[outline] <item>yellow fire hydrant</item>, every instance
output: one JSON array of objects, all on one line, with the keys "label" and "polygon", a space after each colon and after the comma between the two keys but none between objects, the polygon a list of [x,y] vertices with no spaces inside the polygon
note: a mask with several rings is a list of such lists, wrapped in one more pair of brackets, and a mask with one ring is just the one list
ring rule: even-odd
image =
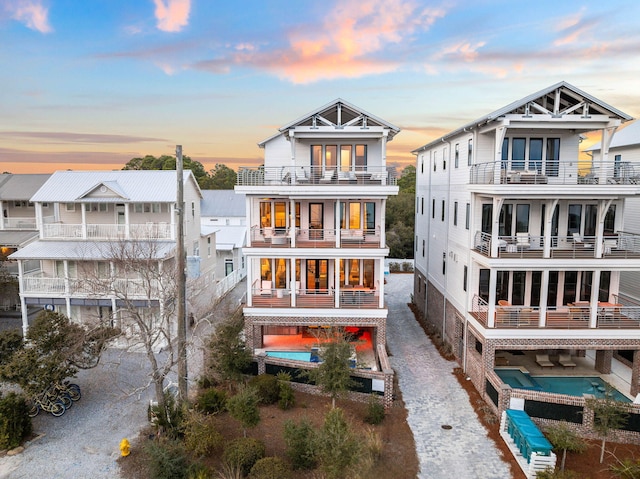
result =
[{"label": "yellow fire hydrant", "polygon": [[130,442],[125,438],[123,438],[120,443],[119,448],[121,452],[122,457],[127,457],[130,453]]}]

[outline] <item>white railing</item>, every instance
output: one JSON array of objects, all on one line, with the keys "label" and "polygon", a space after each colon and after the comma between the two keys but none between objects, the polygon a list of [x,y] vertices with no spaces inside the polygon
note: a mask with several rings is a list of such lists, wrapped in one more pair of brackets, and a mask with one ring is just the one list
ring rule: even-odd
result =
[{"label": "white railing", "polygon": [[35,293],[44,294],[64,294],[66,290],[65,285],[65,280],[62,278],[52,278],[33,276],[25,276],[23,279],[23,293],[31,294]]},{"label": "white railing", "polygon": [[37,229],[35,217],[13,217],[11,218],[3,218],[3,224],[5,229],[31,230]]},{"label": "white railing", "polygon": [[97,296],[102,297],[106,295],[119,297],[136,298],[149,298],[150,294],[154,299],[159,297],[160,289],[157,283],[149,284],[141,280],[129,279],[114,279],[112,283],[109,279],[99,280],[89,280],[69,279],[67,288],[65,278],[53,278],[33,275],[23,277],[23,293],[28,294],[44,294],[72,296],[93,297]]},{"label": "white railing", "polygon": [[135,239],[150,239],[157,240],[173,238],[173,231],[172,225],[165,223],[130,224],[131,225],[111,224],[75,224],[54,223],[43,225],[43,237],[49,239],[81,239],[104,240]]},{"label": "white railing", "polygon": [[397,180],[394,169],[383,166],[375,166],[371,165],[354,167],[347,169],[339,168],[335,166],[331,167],[312,166],[308,165],[269,167],[239,167],[237,174],[237,185],[242,186],[287,185],[343,185],[347,186],[360,185],[397,185]]}]

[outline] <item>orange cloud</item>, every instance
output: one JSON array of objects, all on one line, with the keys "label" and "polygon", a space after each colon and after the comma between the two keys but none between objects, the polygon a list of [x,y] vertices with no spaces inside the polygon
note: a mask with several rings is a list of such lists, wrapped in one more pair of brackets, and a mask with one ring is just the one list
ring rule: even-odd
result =
[{"label": "orange cloud", "polygon": [[238,63],[248,63],[273,72],[279,76],[295,83],[308,83],[323,79],[352,78],[370,74],[378,74],[393,71],[398,67],[398,61],[372,58],[375,54],[382,54],[389,45],[409,41],[412,34],[418,29],[426,30],[439,18],[444,16],[444,10],[440,9],[421,8],[417,2],[409,2],[401,0],[376,0],[365,2],[352,0],[338,3],[322,21],[318,29],[292,32],[289,37],[289,49],[269,54],[254,52],[239,55],[234,59]]},{"label": "orange cloud", "polygon": [[44,33],[49,33],[53,31],[48,19],[48,8],[43,5],[41,1],[37,0],[17,0],[12,2],[6,2],[5,7],[10,14],[11,18],[24,24],[29,28]]},{"label": "orange cloud", "polygon": [[155,16],[157,20],[157,29],[168,32],[178,32],[188,24],[191,4],[191,0],[154,0],[155,7]]},{"label": "orange cloud", "polygon": [[582,38],[591,30],[595,23],[595,21],[591,19],[583,19],[583,12],[581,11],[560,21],[557,30],[561,36],[554,41],[554,46],[563,46],[577,43]]}]

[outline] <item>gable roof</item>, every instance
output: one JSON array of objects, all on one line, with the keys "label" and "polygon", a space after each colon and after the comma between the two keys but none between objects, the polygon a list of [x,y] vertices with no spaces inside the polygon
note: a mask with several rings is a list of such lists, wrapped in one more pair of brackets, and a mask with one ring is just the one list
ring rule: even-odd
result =
[{"label": "gable roof", "polygon": [[29,200],[38,189],[48,180],[51,175],[47,174],[4,174],[0,176],[0,200]]},{"label": "gable roof", "polygon": [[[113,171],[56,171],[49,179],[30,199],[35,202],[171,202],[175,202],[177,198],[177,183],[175,170],[117,170]],[[201,197],[197,183],[190,170],[184,170],[183,183],[192,182]],[[108,195],[106,191],[100,196],[90,197],[86,196],[103,187],[113,195]]]},{"label": "gable roof", "polygon": [[[636,120],[618,129],[611,140],[610,149],[620,147],[625,147],[629,146],[640,145],[640,121]],[[601,148],[601,142],[599,142],[584,150],[585,151],[599,151]]]},{"label": "gable roof", "polygon": [[[562,81],[524,97],[473,121],[451,132],[412,151],[414,153],[455,136],[466,130],[475,128],[487,124],[508,114],[526,114],[530,112],[546,113],[553,116],[559,116],[564,112],[581,111],[578,107],[583,103],[588,105],[588,112],[604,115],[624,121],[632,120],[632,117],[566,82]],[[555,97],[558,92],[559,96],[559,109],[554,112]]]},{"label": "gable roof", "polygon": [[145,250],[144,245],[134,244],[137,242],[125,241],[117,244],[115,251],[113,243],[105,241],[36,241],[29,244],[10,255],[10,259],[44,259],[59,260],[70,259],[87,261],[110,259],[116,257],[118,248],[122,248],[127,251],[122,257],[137,256],[143,259],[151,258],[159,260],[169,258],[175,254],[176,242],[164,241],[154,241],[152,250]]},{"label": "gable roof", "polygon": [[202,190],[201,209],[201,217],[246,217],[246,198],[244,194],[236,194],[234,190]]},{"label": "gable roof", "polygon": [[261,148],[266,143],[281,134],[287,134],[288,130],[292,129],[299,126],[306,126],[311,127],[315,125],[322,126],[333,126],[337,128],[343,128],[347,126],[358,126],[364,128],[368,126],[377,126],[389,130],[387,141],[392,140],[395,135],[400,132],[400,128],[340,98],[338,98],[324,105],[279,128],[279,133],[271,136],[258,144]]}]

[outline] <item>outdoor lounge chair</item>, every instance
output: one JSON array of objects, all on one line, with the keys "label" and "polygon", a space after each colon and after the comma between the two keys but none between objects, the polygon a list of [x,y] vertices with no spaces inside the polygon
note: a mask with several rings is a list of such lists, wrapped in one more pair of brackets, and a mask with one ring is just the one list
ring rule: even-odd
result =
[{"label": "outdoor lounge chair", "polygon": [[560,354],[559,357],[558,361],[560,365],[561,365],[565,368],[572,368],[576,367],[576,363],[575,363],[571,360],[571,356],[568,354]]},{"label": "outdoor lounge chair", "polygon": [[527,249],[530,247],[530,243],[529,234],[525,232],[520,232],[516,233],[516,243],[517,249],[522,250]]},{"label": "outdoor lounge chair", "polygon": [[548,354],[537,354],[536,357],[536,362],[539,366],[543,368],[548,367],[552,368],[554,365],[550,360]]}]

